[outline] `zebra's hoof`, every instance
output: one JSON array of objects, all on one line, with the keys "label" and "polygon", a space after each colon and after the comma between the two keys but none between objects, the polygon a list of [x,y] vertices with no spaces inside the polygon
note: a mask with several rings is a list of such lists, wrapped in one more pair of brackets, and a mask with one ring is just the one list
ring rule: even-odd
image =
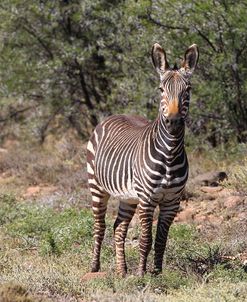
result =
[{"label": "zebra's hoof", "polygon": [[151,272],[152,275],[156,276],[162,273],[162,269],[160,268],[154,268]]}]

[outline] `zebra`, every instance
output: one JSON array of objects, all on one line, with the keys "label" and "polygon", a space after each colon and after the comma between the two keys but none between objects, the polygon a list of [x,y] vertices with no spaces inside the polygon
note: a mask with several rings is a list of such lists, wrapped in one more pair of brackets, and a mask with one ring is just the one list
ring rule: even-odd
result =
[{"label": "zebra", "polygon": [[159,206],[159,214],[154,249],[154,273],[161,273],[169,228],[179,208],[180,199],[185,187],[188,176],[188,162],[184,147],[185,120],[188,115],[191,89],[190,78],[197,65],[199,54],[198,46],[194,44],[186,50],[180,69],[176,66],[170,69],[164,49],[156,42],[152,48],[151,54],[152,62],[160,77],[161,99],[157,118],[151,122],[142,117],[119,114],[110,116],[97,125],[87,145],[87,162],[88,182],[92,197],[92,207],[94,219],[94,245],[91,271],[96,272],[100,270],[100,253],[106,227],[105,220],[108,200],[110,196],[120,197],[118,214],[114,224],[114,232],[116,256],[116,272],[123,277],[127,274],[124,246],[129,224],[138,206],[140,226],[141,230],[139,244],[140,259],[139,260],[138,275],[142,276],[146,273],[147,258],[152,246],[152,228],[154,209]]}]

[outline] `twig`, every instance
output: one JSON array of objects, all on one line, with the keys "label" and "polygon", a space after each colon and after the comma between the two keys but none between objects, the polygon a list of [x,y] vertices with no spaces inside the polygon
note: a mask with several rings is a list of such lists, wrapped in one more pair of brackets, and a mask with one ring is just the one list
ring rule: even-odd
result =
[{"label": "twig", "polygon": [[35,106],[31,106],[18,110],[15,111],[10,113],[7,117],[3,118],[0,119],[0,123],[5,122],[10,119],[12,119],[19,115],[20,114],[24,112],[37,107],[37,105]]}]

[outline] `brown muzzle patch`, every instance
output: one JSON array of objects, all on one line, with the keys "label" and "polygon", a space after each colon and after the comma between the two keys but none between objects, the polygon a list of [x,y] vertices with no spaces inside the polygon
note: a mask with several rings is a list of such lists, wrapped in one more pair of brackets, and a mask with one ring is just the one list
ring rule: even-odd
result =
[{"label": "brown muzzle patch", "polygon": [[168,105],[168,114],[169,116],[178,114],[179,112],[179,106],[178,101],[179,100],[175,99],[171,101],[170,101]]}]

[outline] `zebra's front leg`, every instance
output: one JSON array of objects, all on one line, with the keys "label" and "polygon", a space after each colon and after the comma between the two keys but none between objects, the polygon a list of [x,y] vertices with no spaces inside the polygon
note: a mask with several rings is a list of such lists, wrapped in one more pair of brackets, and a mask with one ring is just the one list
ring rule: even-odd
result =
[{"label": "zebra's front leg", "polygon": [[164,254],[166,246],[168,233],[169,231],[170,225],[171,225],[174,218],[175,217],[179,207],[179,203],[176,203],[169,206],[169,205],[163,206],[165,205],[160,205],[160,210],[158,222],[157,227],[155,242],[154,248],[155,252],[154,261],[154,274],[158,274],[162,272],[162,267]]},{"label": "zebra's front leg", "polygon": [[93,202],[92,210],[93,208],[94,224],[94,242],[93,257],[91,269],[91,272],[98,272],[100,269],[100,256],[101,248],[104,237],[106,225],[105,222],[105,218],[107,207],[107,202],[109,198],[109,194],[105,193],[104,194],[100,191],[98,191],[96,195],[96,189],[92,190],[91,189]]},{"label": "zebra's front leg", "polygon": [[115,222],[114,227],[115,244],[116,252],[116,264],[117,272],[120,276],[124,277],[126,275],[127,271],[127,267],[125,257],[125,252],[124,248],[125,244],[125,239],[126,237],[129,224],[136,210],[137,204],[129,204],[122,202],[120,202],[118,214],[118,216]]},{"label": "zebra's front leg", "polygon": [[140,202],[139,213],[139,215],[141,227],[141,233],[139,246],[140,254],[140,259],[138,273],[139,276],[143,276],[145,274],[146,270],[147,259],[152,246],[152,230],[153,216],[155,207],[149,204]]}]

